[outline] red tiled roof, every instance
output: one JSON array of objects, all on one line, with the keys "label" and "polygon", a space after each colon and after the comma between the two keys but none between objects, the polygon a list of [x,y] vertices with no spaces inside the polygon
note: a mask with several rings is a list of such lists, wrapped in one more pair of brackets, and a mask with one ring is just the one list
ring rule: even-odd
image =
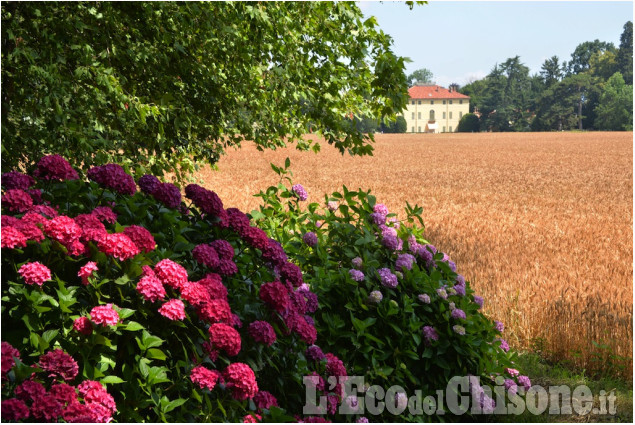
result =
[{"label": "red tiled roof", "polygon": [[415,99],[469,99],[469,96],[459,93],[455,91],[451,92],[447,89],[443,87],[436,85],[429,85],[424,86],[416,86],[410,87],[408,91],[410,98]]}]

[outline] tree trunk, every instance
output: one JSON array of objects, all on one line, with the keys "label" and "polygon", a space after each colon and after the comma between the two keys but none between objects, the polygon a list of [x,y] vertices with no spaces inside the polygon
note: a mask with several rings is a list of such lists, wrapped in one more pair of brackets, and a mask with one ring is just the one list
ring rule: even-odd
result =
[{"label": "tree trunk", "polygon": [[578,106],[578,129],[581,130],[583,129],[582,120],[582,99],[581,90],[579,90],[580,92],[580,98]]}]

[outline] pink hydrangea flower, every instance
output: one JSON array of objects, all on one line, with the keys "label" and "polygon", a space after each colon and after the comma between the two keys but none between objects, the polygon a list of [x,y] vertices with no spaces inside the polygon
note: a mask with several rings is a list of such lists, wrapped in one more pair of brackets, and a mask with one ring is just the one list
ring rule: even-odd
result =
[{"label": "pink hydrangea flower", "polygon": [[226,387],[232,390],[232,397],[238,400],[245,400],[249,398],[253,398],[258,392],[258,387],[255,375],[252,369],[247,364],[241,363],[232,363],[223,371],[223,376],[226,382]]},{"label": "pink hydrangea flower", "polygon": [[58,376],[67,381],[74,379],[78,373],[78,364],[71,356],[60,349],[56,349],[43,354],[39,359],[39,365],[44,371],[49,372],[49,377],[54,377]]},{"label": "pink hydrangea flower", "polygon": [[142,277],[137,285],[136,290],[143,296],[145,300],[153,302],[165,298],[166,294],[165,288],[159,279],[153,274],[151,275],[146,275]]},{"label": "pink hydrangea flower", "polygon": [[14,227],[5,227],[3,226],[0,233],[0,247],[12,249],[17,248],[26,247],[27,241],[26,236]]},{"label": "pink hydrangea flower", "polygon": [[86,317],[82,316],[74,320],[73,327],[74,330],[82,334],[87,336],[91,334],[92,334],[93,330],[92,322]]},{"label": "pink hydrangea flower", "polygon": [[25,281],[26,284],[31,285],[36,284],[40,286],[46,281],[51,280],[51,272],[49,268],[38,262],[32,262],[22,265],[18,272],[22,277]]},{"label": "pink hydrangea flower", "polygon": [[156,243],[152,235],[148,230],[141,226],[133,225],[126,228],[123,233],[130,238],[133,242],[141,251],[146,253],[150,252],[155,249]]},{"label": "pink hydrangea flower", "polygon": [[90,261],[80,268],[80,269],[77,276],[81,278],[83,284],[86,285],[89,283],[88,278],[92,276],[92,274],[96,271],[98,271],[98,268],[96,262],[94,262]]},{"label": "pink hydrangea flower", "polygon": [[102,206],[94,208],[91,214],[95,215],[100,221],[104,223],[108,223],[112,224],[116,222],[118,216],[113,212],[111,208],[106,206]]},{"label": "pink hydrangea flower", "polygon": [[118,312],[113,308],[113,304],[110,303],[108,304],[94,307],[90,313],[91,318],[94,323],[100,325],[106,325],[115,326],[120,320]]},{"label": "pink hydrangea flower", "polygon": [[162,305],[158,310],[160,314],[167,318],[171,320],[182,320],[186,318],[185,312],[185,308],[184,304],[181,300],[177,299],[172,299]]},{"label": "pink hydrangea flower", "polygon": [[114,257],[122,261],[124,261],[135,256],[140,253],[139,249],[129,237],[122,233],[114,233],[112,234],[108,234],[101,239],[98,243],[98,249],[106,254]]},{"label": "pink hydrangea flower", "polygon": [[198,366],[191,370],[190,378],[192,382],[198,384],[201,389],[206,388],[211,391],[213,390],[218,381],[222,379],[222,374],[215,370],[211,370],[206,368],[202,366]]},{"label": "pink hydrangea flower", "polygon": [[72,218],[65,216],[58,216],[45,223],[45,231],[47,235],[65,245],[70,244],[74,241],[78,240],[82,235],[82,229]]},{"label": "pink hydrangea flower", "polygon": [[7,190],[1,199],[3,206],[7,206],[10,211],[25,212],[29,210],[33,205],[33,201],[30,195],[24,191],[20,189],[10,189],[12,190]]},{"label": "pink hydrangea flower", "polygon": [[188,281],[188,277],[187,272],[184,267],[169,259],[164,259],[155,265],[154,271],[163,284],[178,289]]}]

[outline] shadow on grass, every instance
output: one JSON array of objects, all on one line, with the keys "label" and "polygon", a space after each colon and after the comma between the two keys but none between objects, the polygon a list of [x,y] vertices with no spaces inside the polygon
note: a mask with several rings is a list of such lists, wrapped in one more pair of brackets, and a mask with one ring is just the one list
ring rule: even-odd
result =
[{"label": "shadow on grass", "polygon": [[[589,422],[618,422],[633,423],[633,381],[612,377],[592,377],[586,376],[584,371],[575,371],[556,364],[550,364],[534,353],[520,353],[517,362],[517,369],[530,377],[533,385],[539,385],[547,389],[551,386],[558,386],[565,385],[573,389],[578,386],[585,385],[590,389],[594,399],[593,407],[600,407],[600,393],[610,395],[612,391],[616,395],[615,403],[615,414],[595,414],[579,415],[574,412],[572,415],[563,415],[549,414],[548,410],[539,415],[535,415],[526,410],[522,415],[512,415],[490,416],[488,422],[555,422],[566,423]],[[607,400],[606,407],[610,406]]]}]

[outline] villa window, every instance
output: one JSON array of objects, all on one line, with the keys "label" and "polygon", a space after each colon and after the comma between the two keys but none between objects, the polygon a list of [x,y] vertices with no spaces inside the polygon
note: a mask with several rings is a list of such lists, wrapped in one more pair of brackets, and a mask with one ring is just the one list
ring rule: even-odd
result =
[{"label": "villa window", "polygon": [[433,110],[430,111],[429,119],[432,121],[436,120],[435,119],[435,111]]}]

